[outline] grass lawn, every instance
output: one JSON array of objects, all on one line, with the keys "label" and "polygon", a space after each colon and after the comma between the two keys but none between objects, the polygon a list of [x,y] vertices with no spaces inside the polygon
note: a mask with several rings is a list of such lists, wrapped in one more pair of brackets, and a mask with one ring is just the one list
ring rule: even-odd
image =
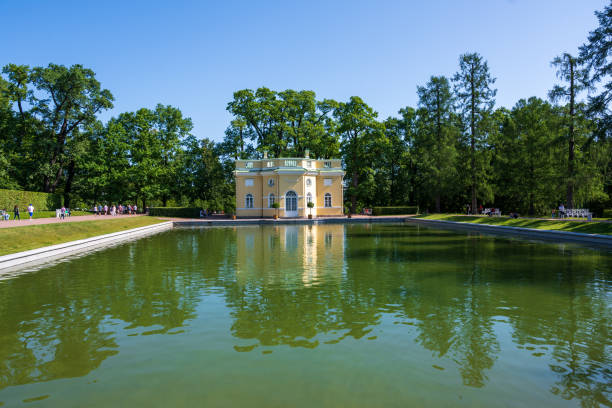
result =
[{"label": "grass lawn", "polygon": [[163,220],[152,217],[143,216],[141,217],[101,220],[37,225],[23,227],[5,228],[0,229],[0,256],[9,254],[43,247],[96,236],[145,226],[165,222]]},{"label": "grass lawn", "polygon": [[558,221],[522,218],[516,219],[512,219],[508,217],[492,217],[470,216],[446,214],[433,214],[428,216],[423,215],[416,217],[424,219],[437,220],[471,223],[476,223],[494,225],[529,228],[547,230],[554,230],[583,233],[612,235],[612,223],[600,222],[587,222],[560,220]]}]

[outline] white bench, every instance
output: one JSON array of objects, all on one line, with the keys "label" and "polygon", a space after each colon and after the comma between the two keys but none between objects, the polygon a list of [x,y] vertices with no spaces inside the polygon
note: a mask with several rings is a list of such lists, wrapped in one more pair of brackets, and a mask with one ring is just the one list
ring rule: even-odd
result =
[{"label": "white bench", "polygon": [[592,213],[587,209],[565,209],[565,217],[568,218],[575,218],[586,219],[590,221],[592,218]]},{"label": "white bench", "polygon": [[485,208],[482,214],[486,215],[497,216],[501,216],[501,212],[499,208],[493,209],[489,208]]}]

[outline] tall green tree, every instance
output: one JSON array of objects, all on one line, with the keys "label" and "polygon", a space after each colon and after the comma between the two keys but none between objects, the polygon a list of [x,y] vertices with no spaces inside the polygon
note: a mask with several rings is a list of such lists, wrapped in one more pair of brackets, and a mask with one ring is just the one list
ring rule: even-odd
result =
[{"label": "tall green tree", "polygon": [[233,188],[229,189],[225,179],[224,170],[215,143],[207,139],[199,140],[190,135],[184,142],[184,148],[182,152],[181,168],[179,173],[178,182],[182,189],[183,194],[188,198],[189,202],[198,204],[203,207],[215,210],[225,210],[228,203],[234,195]]},{"label": "tall green tree", "polygon": [[406,138],[405,125],[404,121],[401,119],[390,117],[384,121],[385,136],[388,141],[381,157],[380,171],[376,173],[376,205],[401,205],[406,204],[409,200],[410,188],[411,186],[409,176],[410,153],[408,141]]},{"label": "tall green tree", "polygon": [[577,98],[579,93],[586,89],[587,85],[587,70],[581,69],[577,58],[568,53],[564,54],[555,58],[550,64],[556,69],[558,78],[565,82],[565,85],[556,85],[549,93],[549,97],[553,102],[564,101],[568,102],[565,122],[567,127],[567,144],[568,148],[567,155],[566,194],[566,205],[570,208],[574,208],[574,196],[576,180],[576,165],[575,161],[576,139],[576,123],[578,119],[577,104]]},{"label": "tall green tree", "polygon": [[601,91],[597,94],[589,97],[589,114],[598,119],[598,124],[599,136],[603,138],[609,138],[612,133],[612,114],[610,107],[612,100],[612,4],[608,4],[603,11],[596,11],[595,14],[600,25],[593,31],[589,33],[588,40],[585,44],[581,46],[579,55],[580,61],[585,67],[589,74],[588,82],[591,87],[601,84]]},{"label": "tall green tree", "polygon": [[487,142],[489,119],[495,103],[496,89],[492,88],[495,80],[490,74],[487,62],[477,53],[469,53],[459,56],[459,70],[453,77],[455,95],[469,141],[468,175],[470,180],[471,200],[472,209],[476,210],[478,196],[486,197],[489,187],[486,182],[488,175],[487,170],[488,166],[485,148]]},{"label": "tall green tree", "polygon": [[348,186],[347,193],[350,198],[350,211],[353,213],[357,211],[357,201],[368,203],[372,200],[371,193],[374,187],[373,178],[375,169],[372,165],[385,148],[386,140],[384,132],[384,125],[376,119],[378,114],[359,97],[353,96],[347,103],[339,103],[333,114],[337,122],[337,131],[341,138],[342,144],[341,150],[346,172],[345,180]]},{"label": "tall green tree", "polygon": [[443,76],[438,77],[432,76],[427,84],[416,89],[419,99],[419,117],[422,125],[417,133],[414,148],[419,161],[419,175],[429,196],[434,199],[436,212],[441,212],[441,199],[445,192],[452,190],[456,180],[456,142],[458,138],[458,131],[453,120],[453,98],[450,84],[447,78]]},{"label": "tall green tree", "polygon": [[[244,147],[244,136],[247,135],[252,141],[256,150],[260,152],[269,151],[273,157],[288,156],[302,156],[307,148],[315,157],[333,157],[337,155],[339,147],[330,116],[337,103],[331,100],[317,101],[315,93],[311,91],[301,91],[287,90],[278,92],[262,87],[254,91],[246,89],[235,92],[233,100],[227,104],[227,110],[234,115],[236,122],[226,132],[225,146]],[[246,128],[240,126],[244,121]]]},{"label": "tall green tree", "polygon": [[32,106],[32,112],[44,125],[45,129],[43,139],[49,152],[43,170],[43,192],[54,192],[61,180],[65,170],[71,171],[71,162],[65,155],[67,143],[81,127],[95,122],[97,114],[104,110],[112,107],[113,96],[108,90],[102,89],[100,84],[96,79],[93,71],[78,64],[68,67],[52,64],[45,68],[41,67],[33,68],[29,77],[37,92],[33,94],[29,101]]},{"label": "tall green tree", "polygon": [[560,150],[559,138],[561,123],[561,110],[534,96],[526,100],[522,99],[509,111],[503,108],[497,110],[493,116],[500,130],[495,133],[491,141],[494,153],[492,163],[494,178],[496,205],[511,211],[517,211],[531,215],[547,213],[560,198],[558,192],[562,184],[558,174],[562,169],[557,160]]}]

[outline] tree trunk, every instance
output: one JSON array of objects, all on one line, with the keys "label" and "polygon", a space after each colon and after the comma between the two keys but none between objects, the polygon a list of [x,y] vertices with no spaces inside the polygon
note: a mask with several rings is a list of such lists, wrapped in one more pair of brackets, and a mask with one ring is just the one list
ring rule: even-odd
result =
[{"label": "tree trunk", "polygon": [[65,187],[64,192],[64,206],[68,208],[71,208],[71,189],[74,178],[75,170],[75,163],[73,159],[69,164],[68,169],[68,173]]},{"label": "tree trunk", "polygon": [[441,204],[440,206],[441,196],[440,198],[442,188],[441,177],[441,173],[440,169],[442,166],[442,147],[441,124],[441,112],[440,101],[439,88],[436,88],[436,131],[437,155],[438,163],[437,161],[438,168],[437,181],[435,201],[436,208],[436,212],[439,213],[441,212]]},{"label": "tree trunk", "polygon": [[[352,191],[351,196],[351,213],[355,214],[356,208],[356,196],[355,191]],[[354,171],[353,174],[353,186],[355,190],[358,186],[358,175],[356,171]]]},{"label": "tree trunk", "polygon": [[574,60],[570,58],[570,110],[569,114],[570,118],[569,129],[568,158],[568,179],[566,199],[568,208],[574,208],[574,203],[573,199],[574,193],[574,163],[575,137],[574,132],[575,110],[575,97]]},{"label": "tree trunk", "polygon": [[476,175],[475,152],[475,134],[476,130],[475,121],[475,93],[474,74],[472,70],[470,79],[471,85],[471,119],[470,123],[471,131],[471,171],[472,181],[471,186],[472,208],[472,212],[476,213],[477,206],[476,189]]}]

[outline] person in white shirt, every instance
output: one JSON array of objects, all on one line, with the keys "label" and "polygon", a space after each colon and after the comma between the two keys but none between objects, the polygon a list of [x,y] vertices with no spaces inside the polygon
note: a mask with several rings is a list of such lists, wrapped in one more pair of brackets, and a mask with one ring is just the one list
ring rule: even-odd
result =
[{"label": "person in white shirt", "polygon": [[33,216],[34,210],[34,208],[32,204],[30,203],[28,207],[27,208],[29,215],[29,219],[31,220]]},{"label": "person in white shirt", "polygon": [[559,218],[564,218],[565,216],[565,208],[562,202],[559,206]]}]

